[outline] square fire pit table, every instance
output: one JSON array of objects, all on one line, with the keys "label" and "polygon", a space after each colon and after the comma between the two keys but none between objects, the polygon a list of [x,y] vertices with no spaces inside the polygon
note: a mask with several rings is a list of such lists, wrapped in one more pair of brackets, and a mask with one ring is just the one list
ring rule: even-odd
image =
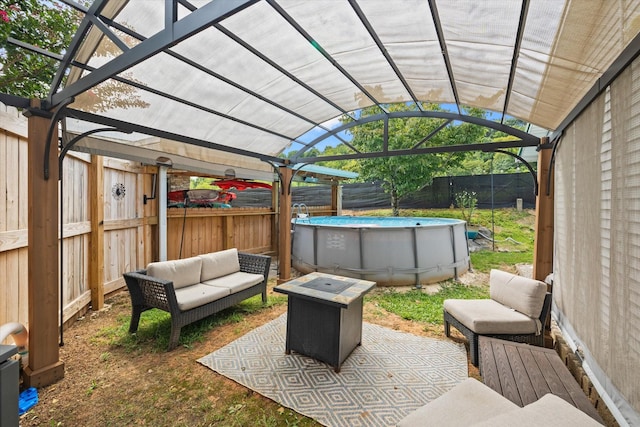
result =
[{"label": "square fire pit table", "polygon": [[274,291],[288,295],[287,329],[285,354],[289,354],[293,351],[327,363],[339,373],[341,365],[356,347],[361,344],[363,300],[364,295],[376,286],[375,282],[315,272],[274,287]]}]

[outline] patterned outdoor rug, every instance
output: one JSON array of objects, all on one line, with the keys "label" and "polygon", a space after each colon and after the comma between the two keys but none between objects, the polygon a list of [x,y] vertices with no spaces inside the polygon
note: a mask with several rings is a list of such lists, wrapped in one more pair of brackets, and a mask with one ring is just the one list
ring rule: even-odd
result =
[{"label": "patterned outdoor rug", "polygon": [[283,405],[328,426],[392,426],[409,413],[444,393],[468,376],[466,351],[463,345],[452,342],[421,337],[388,329],[380,326],[364,323],[362,345],[356,348],[342,365],[340,373],[335,373],[332,367],[296,353],[285,355],[286,314],[260,327],[222,348],[198,360],[203,365]]}]

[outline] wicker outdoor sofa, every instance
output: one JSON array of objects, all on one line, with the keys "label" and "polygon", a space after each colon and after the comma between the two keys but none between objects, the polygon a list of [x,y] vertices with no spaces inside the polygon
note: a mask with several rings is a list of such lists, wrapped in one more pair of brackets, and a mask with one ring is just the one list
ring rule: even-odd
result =
[{"label": "wicker outdoor sofa", "polygon": [[152,308],[157,308],[170,313],[172,326],[168,349],[171,350],[177,346],[182,327],[209,316],[255,295],[262,294],[263,304],[268,300],[266,286],[271,261],[271,257],[238,252],[235,248],[184,259],[151,263],[144,269],[123,274],[129,291],[132,303],[132,312],[129,333],[137,332],[141,313]]},{"label": "wicker outdoor sofa", "polygon": [[446,337],[450,336],[450,326],[454,326],[458,330],[467,338],[470,348],[470,358],[473,365],[478,367],[478,339],[480,335],[488,336],[506,340],[544,346],[544,335],[543,330],[551,308],[551,293],[547,292],[547,285],[543,282],[498,270],[491,270],[490,275],[490,299],[476,300],[462,300],[452,299],[444,301],[444,329]]}]

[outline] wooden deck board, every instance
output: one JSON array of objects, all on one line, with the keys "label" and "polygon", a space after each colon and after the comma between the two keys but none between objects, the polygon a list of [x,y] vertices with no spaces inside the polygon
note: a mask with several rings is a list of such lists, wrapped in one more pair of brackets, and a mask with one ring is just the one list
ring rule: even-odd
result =
[{"label": "wooden deck board", "polygon": [[532,402],[536,401],[537,397],[526,366],[522,359],[517,347],[507,346],[505,348],[508,359],[510,362],[512,372],[515,379],[520,401],[525,405]]},{"label": "wooden deck board", "polygon": [[518,391],[515,376],[510,366],[506,351],[504,346],[496,345],[497,346],[492,346],[495,357],[499,379],[501,385],[502,395],[517,404],[521,401]]},{"label": "wooden deck board", "polygon": [[[536,400],[540,398],[546,394],[551,393],[549,386],[542,375],[529,375],[535,394]],[[519,353],[522,360],[525,366],[531,366],[538,365],[532,353],[528,349],[518,348]]]},{"label": "wooden deck board", "polygon": [[[586,413],[594,409],[590,401],[584,399],[585,395],[582,389],[573,387],[573,384],[577,384],[577,382],[573,376],[568,377],[564,375],[559,375],[560,380],[563,382],[570,397],[572,404]],[[556,358],[550,361],[556,372],[567,369],[566,367],[560,358]]]},{"label": "wooden deck board", "polygon": [[[571,403],[570,395],[567,391],[564,383],[560,379],[557,372],[553,368],[549,359],[549,352],[544,352],[536,351],[532,352],[534,359],[536,359],[538,365],[538,369],[541,375],[547,383],[552,393]],[[553,357],[560,357],[554,352],[550,355]]]},{"label": "wooden deck board", "polygon": [[602,419],[577,382],[554,350],[526,344],[518,343],[486,337],[480,337],[479,344],[480,373],[485,384],[521,407],[532,403],[548,393],[552,393],[562,398],[587,414],[602,424]]},{"label": "wooden deck board", "polygon": [[479,352],[484,360],[481,359],[481,364],[484,368],[486,375],[486,379],[484,376],[483,379],[484,383],[488,386],[502,394],[502,389],[499,381],[499,377],[494,353],[492,350],[488,350],[482,351],[482,346],[487,345],[491,346],[491,342],[486,342],[480,341],[479,346]]}]

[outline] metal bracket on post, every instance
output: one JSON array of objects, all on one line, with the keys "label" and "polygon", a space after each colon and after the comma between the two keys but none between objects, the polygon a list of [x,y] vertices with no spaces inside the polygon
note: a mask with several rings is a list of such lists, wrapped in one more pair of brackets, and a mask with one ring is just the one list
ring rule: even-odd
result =
[{"label": "metal bracket on post", "polygon": [[149,200],[155,200],[156,198],[157,175],[158,174],[153,174],[152,187],[152,192],[151,196],[147,196],[145,193],[143,196],[143,204],[147,204]]},{"label": "metal bracket on post", "polygon": [[532,176],[534,184],[534,193],[536,197],[538,194],[538,182],[536,174],[533,168],[525,159],[518,155],[514,153],[507,151],[499,149],[495,149],[491,150],[486,150],[493,152],[506,154],[511,156],[517,159],[523,163],[527,168]]},{"label": "metal bracket on post", "polygon": [[[290,196],[291,192],[291,185],[297,173],[301,171],[304,166],[308,164],[304,163],[303,163],[301,167],[294,171],[288,184],[288,193]],[[283,178],[282,174],[278,170],[280,166],[278,166],[276,164],[269,162],[274,169],[275,173],[278,175],[279,181],[283,184],[285,184],[282,182]],[[285,185],[280,185],[280,192],[283,196],[284,194],[284,186]],[[286,163],[282,165],[281,166],[290,166],[288,165],[290,164]]]},{"label": "metal bracket on post", "polygon": [[[58,158],[58,179],[60,183],[60,198],[62,199],[64,193],[63,168],[63,161],[68,151],[78,142],[82,139],[92,134],[109,131],[116,132],[132,133],[132,131],[124,131],[114,128],[99,128],[87,131],[74,137],[66,144],[62,148]],[[63,220],[64,208],[64,203],[59,203],[60,212],[59,217],[59,239],[60,241],[59,250],[60,298],[60,306],[62,307],[64,303],[63,293],[64,275],[64,227]],[[59,329],[60,340],[59,345],[64,347],[64,323],[63,310],[60,310],[60,331]],[[47,148],[45,156],[45,179],[48,179],[49,169],[48,155],[49,155],[51,136],[47,141]],[[52,121],[52,123],[57,123],[57,121]]]},{"label": "metal bracket on post", "polygon": [[291,177],[289,182],[288,189],[289,194],[291,194],[291,186],[295,177],[296,176],[298,172],[302,171],[302,168],[308,164],[306,163],[300,163],[303,165],[298,168],[299,169],[294,170]]},{"label": "metal bracket on post", "polygon": [[283,177],[279,170],[280,165],[279,167],[276,163],[274,163],[267,161],[272,167],[273,168],[275,173],[277,174],[279,182],[281,183],[280,186],[280,192],[283,196],[284,194],[284,186],[282,181],[283,179]]},{"label": "metal bracket on post", "polygon": [[546,196],[550,196],[551,190],[551,181],[553,170],[555,163],[556,154],[564,133],[563,131],[558,137],[558,138],[553,141],[552,145],[553,145],[551,157],[549,161],[549,166],[547,179]]},{"label": "metal bracket on post", "polygon": [[[107,127],[105,128],[99,128],[87,131],[81,134],[76,136],[63,146],[59,155],[59,181],[62,174],[62,164],[65,156],[68,151],[78,142],[82,139],[93,134],[101,132],[120,132],[130,134],[133,132],[130,130],[122,130],[115,128]],[[45,179],[48,179],[48,162],[45,162]]]},{"label": "metal bracket on post", "polygon": [[52,116],[47,135],[46,146],[45,144],[44,160],[43,171],[45,180],[49,180],[49,171],[50,167],[49,162],[49,157],[51,149],[51,140],[53,136],[54,129],[56,128],[61,116],[65,110],[66,106],[73,102],[75,98],[67,98],[61,102],[59,107]]}]

